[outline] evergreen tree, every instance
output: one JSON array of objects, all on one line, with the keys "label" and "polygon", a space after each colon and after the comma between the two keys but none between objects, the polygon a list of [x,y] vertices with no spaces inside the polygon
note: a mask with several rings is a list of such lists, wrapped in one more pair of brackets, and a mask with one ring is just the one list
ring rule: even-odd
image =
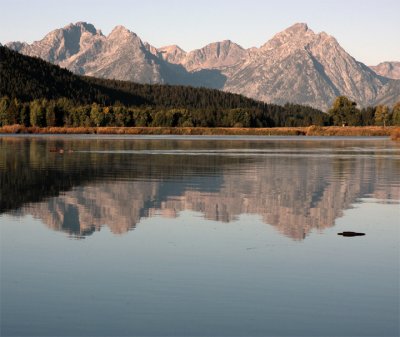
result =
[{"label": "evergreen tree", "polygon": [[23,103],[20,110],[20,115],[19,122],[21,125],[28,126],[30,125],[30,107],[28,103]]},{"label": "evergreen tree", "polygon": [[9,123],[8,113],[8,109],[10,104],[10,101],[8,97],[6,96],[0,98],[0,124],[1,126],[8,125]]},{"label": "evergreen tree", "polygon": [[52,126],[50,127],[56,126],[56,116],[55,114],[56,106],[54,101],[50,102],[43,102],[46,110],[46,126]]}]

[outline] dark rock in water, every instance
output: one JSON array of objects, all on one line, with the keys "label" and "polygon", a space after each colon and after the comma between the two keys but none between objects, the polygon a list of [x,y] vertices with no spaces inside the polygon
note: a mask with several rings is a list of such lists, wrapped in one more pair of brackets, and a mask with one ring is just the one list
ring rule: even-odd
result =
[{"label": "dark rock in water", "polygon": [[337,234],[343,236],[347,237],[362,236],[366,235],[364,234],[366,233],[360,233],[349,231],[345,231],[341,233],[339,233]]}]

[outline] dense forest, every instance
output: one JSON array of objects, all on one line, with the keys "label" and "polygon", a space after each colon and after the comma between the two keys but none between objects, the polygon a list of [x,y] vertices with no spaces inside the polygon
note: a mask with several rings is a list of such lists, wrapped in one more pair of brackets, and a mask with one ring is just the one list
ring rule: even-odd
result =
[{"label": "dense forest", "polygon": [[307,126],[312,125],[383,125],[400,124],[399,103],[391,110],[386,107],[373,107],[361,110],[357,109],[354,102],[343,100],[333,106],[328,114],[308,106],[289,104],[282,106],[260,102],[235,94],[227,93],[217,90],[183,86],[138,84],[131,82],[101,79],[75,75],[69,71],[39,59],[22,55],[0,45],[0,125],[20,124],[27,126],[130,126],[245,127]]}]

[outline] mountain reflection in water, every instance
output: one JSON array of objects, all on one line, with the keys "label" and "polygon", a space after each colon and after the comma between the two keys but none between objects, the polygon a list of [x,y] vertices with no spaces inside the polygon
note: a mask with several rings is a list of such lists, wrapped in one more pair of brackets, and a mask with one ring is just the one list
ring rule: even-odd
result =
[{"label": "mountain reflection in water", "polygon": [[[334,140],[264,139],[256,140],[244,137],[238,140],[220,138],[198,139],[182,138],[150,139],[107,137],[93,138],[81,136],[63,137],[23,137],[14,136],[0,138],[0,179],[1,185],[0,210],[17,216],[32,215],[53,229],[67,232],[76,237],[83,237],[101,229],[106,224],[115,235],[125,233],[135,228],[143,218],[159,215],[166,217],[177,217],[181,211],[189,210],[201,213],[206,219],[227,222],[237,220],[242,213],[259,215],[264,223],[276,227],[279,232],[295,240],[302,240],[313,230],[320,230],[333,226],[336,219],[361,198],[370,197],[383,201],[400,201],[400,149],[389,140]],[[73,153],[60,154],[49,151],[54,148],[73,149]]]}]

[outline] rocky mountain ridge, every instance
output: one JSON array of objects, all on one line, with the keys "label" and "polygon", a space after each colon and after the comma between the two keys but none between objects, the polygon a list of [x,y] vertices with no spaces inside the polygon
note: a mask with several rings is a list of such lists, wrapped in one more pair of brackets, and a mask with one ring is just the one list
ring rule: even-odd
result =
[{"label": "rocky mountain ridge", "polygon": [[400,62],[392,61],[394,62],[383,62],[375,66],[371,66],[369,67],[377,73],[377,74],[388,78],[395,79],[400,79]]},{"label": "rocky mountain ridge", "polygon": [[142,83],[163,83],[210,87],[243,95],[270,103],[284,104],[289,101],[295,103],[309,105],[324,110],[330,106],[337,95],[344,95],[355,101],[361,106],[374,105],[383,102],[390,105],[400,100],[399,81],[384,76],[396,76],[397,72],[385,64],[374,70],[357,61],[342,48],[335,38],[325,33],[314,33],[305,23],[298,23],[277,34],[259,48],[246,49],[229,40],[212,43],[200,49],[187,52],[176,45],[157,48],[142,40],[134,33],[122,26],[115,27],[107,37],[90,23],[80,22],[50,32],[41,40],[29,44],[21,42],[7,43],[8,47],[27,55],[38,57],[66,68],[78,74],[114,79],[127,80]]},{"label": "rocky mountain ridge", "polygon": [[242,60],[249,56],[249,51],[248,51],[237,44],[229,40],[223,40],[225,41],[211,43],[200,49],[197,49],[187,53],[178,46],[174,45],[157,49],[162,55],[163,59],[171,63],[180,64],[188,71],[198,71],[204,69],[222,69],[225,67],[234,66]]}]

